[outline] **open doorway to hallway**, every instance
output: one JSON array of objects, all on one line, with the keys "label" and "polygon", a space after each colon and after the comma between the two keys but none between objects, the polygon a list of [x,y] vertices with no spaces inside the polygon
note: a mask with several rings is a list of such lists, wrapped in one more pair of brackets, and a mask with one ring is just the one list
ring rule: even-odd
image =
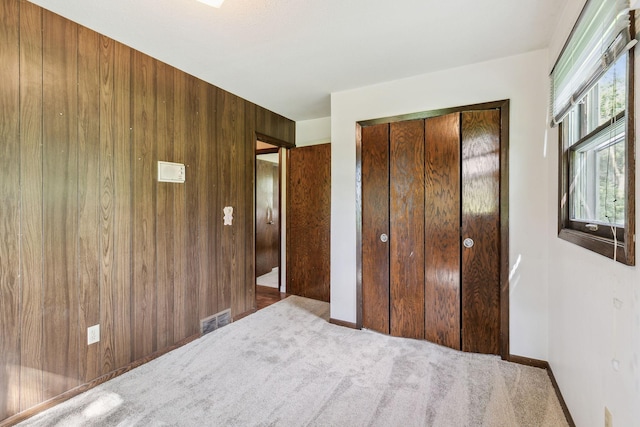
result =
[{"label": "open doorway to hallway", "polygon": [[256,308],[260,309],[280,300],[286,296],[284,286],[282,286],[281,246],[282,224],[281,218],[282,194],[282,149],[277,146],[257,140],[256,145],[255,178],[255,266],[256,288]]}]

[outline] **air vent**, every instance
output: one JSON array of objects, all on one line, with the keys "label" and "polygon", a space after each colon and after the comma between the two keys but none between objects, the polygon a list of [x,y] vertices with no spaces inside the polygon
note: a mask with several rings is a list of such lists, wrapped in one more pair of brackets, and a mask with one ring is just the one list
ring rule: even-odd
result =
[{"label": "air vent", "polygon": [[204,335],[217,329],[227,325],[231,322],[230,309],[227,309],[201,320],[201,335]]}]

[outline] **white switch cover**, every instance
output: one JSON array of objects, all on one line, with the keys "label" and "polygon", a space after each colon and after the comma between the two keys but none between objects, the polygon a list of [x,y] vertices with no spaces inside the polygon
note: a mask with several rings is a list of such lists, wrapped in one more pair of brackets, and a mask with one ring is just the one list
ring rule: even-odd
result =
[{"label": "white switch cover", "polygon": [[224,215],[223,220],[224,225],[232,225],[233,217],[233,207],[228,206],[223,209],[223,211]]},{"label": "white switch cover", "polygon": [[93,326],[92,326],[87,329],[87,344],[90,345],[92,344],[100,341],[100,325],[98,324]]},{"label": "white switch cover", "polygon": [[184,164],[160,161],[158,161],[158,182],[164,182],[185,183],[185,168]]}]

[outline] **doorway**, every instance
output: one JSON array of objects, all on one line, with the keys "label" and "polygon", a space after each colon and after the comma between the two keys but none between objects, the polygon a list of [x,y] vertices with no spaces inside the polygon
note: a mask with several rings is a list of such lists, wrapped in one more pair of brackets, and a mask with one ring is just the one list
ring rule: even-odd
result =
[{"label": "doorway", "polygon": [[508,355],[508,101],[492,103],[389,119],[360,123],[358,144],[359,198],[359,274],[358,293],[359,307],[358,326],[397,336],[423,339],[464,351]]},{"label": "doorway", "polygon": [[257,139],[256,144],[255,169],[255,268],[257,305],[260,306],[260,300],[271,296],[279,296],[281,292],[281,218],[280,210],[281,202],[281,148]]}]

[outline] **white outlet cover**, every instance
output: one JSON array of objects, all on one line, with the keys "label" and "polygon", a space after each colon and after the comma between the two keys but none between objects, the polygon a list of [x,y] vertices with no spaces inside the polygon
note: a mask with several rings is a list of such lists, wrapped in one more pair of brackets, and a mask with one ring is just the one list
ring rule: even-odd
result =
[{"label": "white outlet cover", "polygon": [[100,325],[98,324],[93,326],[92,326],[87,329],[87,344],[90,345],[96,343],[100,341]]}]

